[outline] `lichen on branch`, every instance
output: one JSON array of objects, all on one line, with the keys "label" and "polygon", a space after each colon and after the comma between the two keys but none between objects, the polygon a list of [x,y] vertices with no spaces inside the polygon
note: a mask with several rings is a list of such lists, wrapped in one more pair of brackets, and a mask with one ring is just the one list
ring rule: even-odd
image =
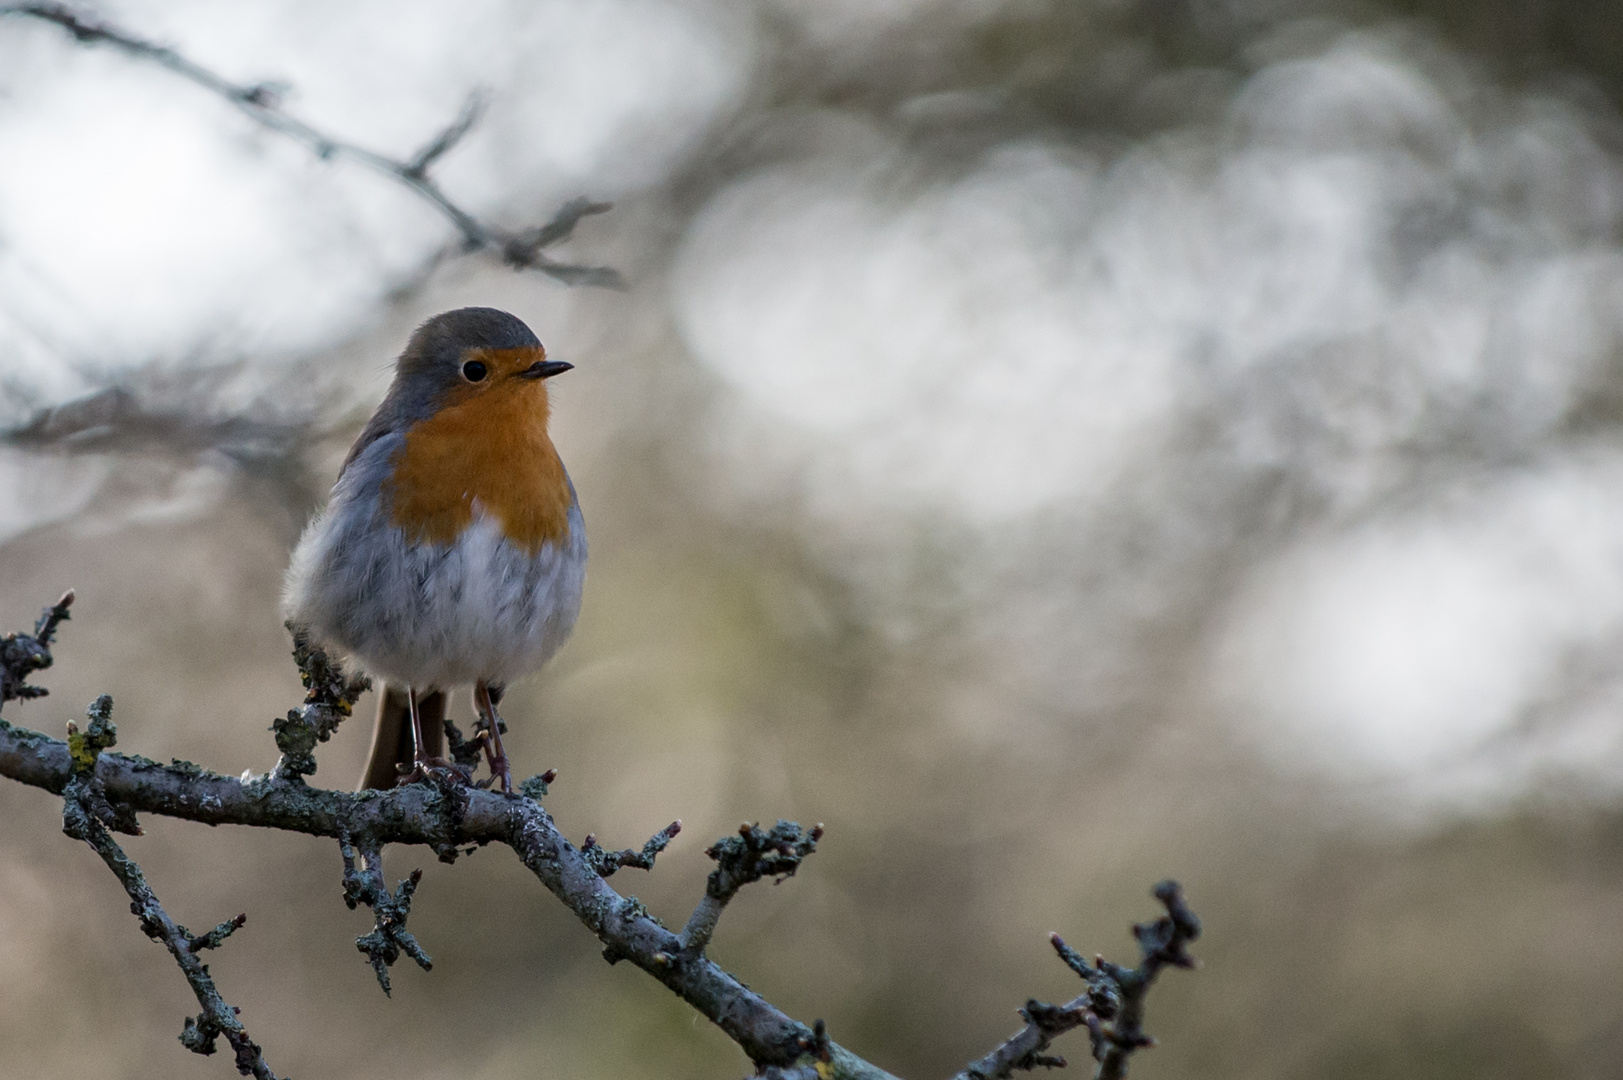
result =
[{"label": "lichen on branch", "polygon": [[388,970],[403,952],[409,956],[425,971],[432,970],[432,961],[406,927],[412,898],[423,874],[417,868],[390,893],[383,878],[381,851],[378,846],[365,846],[358,852],[347,833],[340,835],[340,849],[344,865],[343,892],[345,903],[352,910],[362,903],[374,912],[375,920],[374,930],[356,939],[357,949],[366,955],[386,996],[393,996]]},{"label": "lichen on branch", "polygon": [[[296,767],[232,779],[180,760],[167,764],[115,752],[110,697],[93,703],[84,730],[72,726],[67,742],[0,721],[0,774],[65,796],[65,827],[95,848],[131,894],[144,928],[168,946],[204,1007],[181,1034],[186,1047],[208,1054],[222,1036],[232,1045],[238,1066],[263,1079],[273,1075],[197,959],[199,951],[217,947],[243,925],[244,915],[197,936],[168,920],[135,863],[112,840],[111,830],[138,831],[137,811],[205,823],[275,828],[339,840],[345,861],[344,894],[351,907],[366,904],[374,913],[374,928],[356,940],[388,992],[388,968],[404,953],[427,969],[431,961],[404,926],[420,876],[415,871],[391,892],[383,876],[381,853],[386,844],[424,844],[448,861],[461,845],[503,843],[599,939],[610,962],[629,961],[693,1006],[739,1046],[763,1075],[783,1080],[896,1080],[888,1073],[834,1042],[822,1022],[809,1027],[784,1013],[704,955],[722,910],[743,887],[766,878],[789,879],[815,850],[824,831],[781,820],[768,829],[747,823],[706,850],[716,863],[693,914],[679,934],[662,925],[637,898],[620,895],[605,880],[623,866],[648,868],[680,831],[675,821],[638,849],[607,850],[590,837],[579,849],[568,841],[538,800],[558,777],[551,771],[526,781],[515,795],[476,789],[444,769],[433,781],[355,793],[309,787]],[[1102,1079],[1118,1080],[1132,1052],[1150,1043],[1142,1027],[1144,997],[1161,969],[1193,966],[1186,947],[1201,930],[1175,883],[1166,882],[1155,889],[1168,914],[1134,929],[1143,956],[1137,968],[1087,962],[1056,937],[1055,949],[1089,987],[1082,997],[1060,1006],[1031,1001],[1020,1010],[1028,1026],[959,1074],[957,1080],[990,1080],[1063,1060],[1044,1052],[1057,1035],[1086,1026]],[[334,660],[295,643],[308,694],[304,711],[294,710],[308,747],[291,747],[278,731],[283,767],[294,753],[312,754],[360,691]],[[50,666],[50,646],[72,594],[43,615],[33,635],[6,638],[17,647],[0,650],[0,686],[23,688],[29,675]]]},{"label": "lichen on branch", "polygon": [[[138,866],[113,839],[105,819],[108,814],[107,801],[93,770],[101,750],[114,745],[116,730],[110,721],[111,699],[104,695],[91,708],[90,725],[80,744],[89,747],[83,758],[75,756],[75,770],[64,791],[63,828],[66,835],[84,841],[99,855],[125,888],[144,934],[167,947],[193,991],[203,1011],[195,1017],[186,1017],[179,1039],[186,1048],[202,1055],[214,1055],[220,1036],[231,1045],[238,1073],[262,1080],[276,1080],[259,1047],[250,1037],[238,1017],[238,1010],[223,1000],[208,970],[196,953],[217,947],[246,922],[246,915],[239,915],[203,935],[195,935],[169,917]],[[110,812],[116,817],[128,808]]]},{"label": "lichen on branch", "polygon": [[347,676],[337,662],[311,640],[306,630],[288,622],[286,626],[293,638],[292,654],[307,692],[304,705],[273,721],[271,729],[281,756],[271,774],[278,779],[293,779],[315,774],[317,767],[314,757],[315,746],[330,739],[342,721],[352,715],[355,702],[371,685],[371,680],[361,675]]}]

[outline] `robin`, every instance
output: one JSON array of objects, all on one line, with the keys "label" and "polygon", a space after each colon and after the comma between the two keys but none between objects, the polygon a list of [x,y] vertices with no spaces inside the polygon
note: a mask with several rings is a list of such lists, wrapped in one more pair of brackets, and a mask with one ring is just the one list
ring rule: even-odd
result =
[{"label": "robin", "polygon": [[471,683],[492,781],[512,791],[497,706],[508,681],[539,669],[568,638],[580,609],[587,556],[586,533],[573,486],[548,434],[548,380],[573,366],[547,357],[541,342],[520,319],[493,308],[467,308],[436,315],[417,329],[400,355],[391,387],[349,452],[323,511],[308,524],[292,556],[284,587],[283,614],[384,682],[363,788],[388,788],[449,764],[440,758],[447,690]]}]

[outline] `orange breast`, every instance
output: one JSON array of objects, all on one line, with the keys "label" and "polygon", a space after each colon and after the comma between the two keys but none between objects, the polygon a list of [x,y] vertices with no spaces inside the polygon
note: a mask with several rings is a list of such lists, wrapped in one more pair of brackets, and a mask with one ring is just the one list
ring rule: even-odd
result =
[{"label": "orange breast", "polygon": [[560,541],[567,533],[571,497],[563,466],[547,433],[548,403],[544,383],[515,380],[507,385],[491,387],[453,403],[409,429],[388,488],[392,499],[392,521],[416,541],[444,545],[454,542],[474,518],[475,506],[497,520],[508,540],[534,554],[548,541]]}]

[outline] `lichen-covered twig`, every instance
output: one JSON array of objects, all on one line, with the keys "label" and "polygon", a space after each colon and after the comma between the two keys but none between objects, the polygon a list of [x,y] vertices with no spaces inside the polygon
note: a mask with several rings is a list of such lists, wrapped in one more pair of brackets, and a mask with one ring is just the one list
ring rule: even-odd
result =
[{"label": "lichen-covered twig", "polygon": [[307,692],[304,706],[274,721],[271,728],[282,756],[272,771],[274,779],[295,779],[315,773],[317,767],[313,753],[316,745],[329,739],[343,720],[352,715],[354,703],[372,684],[365,676],[346,676],[339,664],[310,640],[307,631],[288,623],[287,628],[294,638],[293,656]]},{"label": "lichen-covered twig", "polygon": [[225,99],[256,123],[300,143],[321,159],[347,158],[391,179],[429,203],[456,228],[463,252],[490,250],[514,268],[533,268],[567,284],[622,288],[624,279],[613,269],[557,262],[543,253],[545,249],[567,238],[582,218],[607,211],[611,205],[579,197],[565,204],[544,225],[513,231],[484,222],[454,202],[428,173],[431,167],[474,128],[485,106],[482,92],[471,95],[455,119],[408,158],[402,161],[332,136],[288,113],[281,104],[287,88],[273,82],[236,83],[199,64],[174,49],[149,41],[66,4],[51,2],[0,4],[0,14],[38,19],[61,27],[83,45],[106,44],[134,57],[157,64]]},{"label": "lichen-covered twig", "polygon": [[1179,883],[1165,880],[1152,891],[1168,912],[1151,924],[1137,924],[1132,929],[1141,949],[1141,962],[1137,968],[1126,968],[1097,957],[1091,966],[1055,933],[1050,940],[1063,961],[1087,982],[1088,991],[1062,1006],[1030,1000],[1018,1011],[1027,1022],[1024,1028],[980,1060],[970,1064],[953,1080],[999,1080],[1019,1070],[1064,1066],[1064,1059],[1044,1054],[1055,1037],[1080,1026],[1088,1029],[1093,1057],[1097,1063],[1094,1080],[1119,1080],[1126,1075],[1129,1055],[1154,1043],[1142,1027],[1146,994],[1161,970],[1169,966],[1191,968],[1197,965],[1186,946],[1201,934],[1200,921],[1186,905]]},{"label": "lichen-covered twig", "polygon": [[15,699],[26,700],[46,696],[49,691],[27,684],[27,678],[35,672],[48,668],[53,662],[49,647],[53,642],[59,624],[71,618],[69,610],[75,598],[74,591],[68,590],[55,604],[45,610],[37,621],[32,635],[13,633],[0,638],[0,704]]},{"label": "lichen-covered twig", "polygon": [[[424,844],[444,855],[460,844],[508,844],[527,868],[602,942],[607,959],[632,963],[686,1001],[740,1046],[762,1075],[785,1080],[896,1080],[888,1073],[833,1042],[821,1024],[809,1028],[781,1011],[703,955],[721,911],[741,887],[764,877],[787,878],[813,850],[823,831],[781,821],[768,830],[748,824],[708,849],[717,866],[707,881],[706,895],[679,935],[663,925],[635,898],[620,895],[606,881],[606,867],[650,863],[675,832],[662,829],[640,853],[573,847],[537,800],[556,777],[551,771],[525,781],[518,796],[424,783],[358,793],[318,789],[292,774],[226,777],[178,760],[168,765],[111,751],[110,701],[99,699],[88,729],[63,742],[0,720],[0,775],[72,797],[76,819],[105,826],[109,818],[133,825],[136,810],[200,822],[276,828],[341,840],[346,860],[345,896],[373,908],[378,925],[357,943],[374,964],[385,987],[390,947],[428,962],[403,926],[416,876],[389,893],[376,855],[386,843]],[[1059,1031],[1088,1025],[1100,1060],[1100,1077],[1120,1078],[1129,1052],[1148,1041],[1141,1027],[1143,994],[1162,967],[1191,965],[1184,947],[1200,930],[1173,884],[1157,887],[1169,916],[1135,931],[1145,958],[1138,969],[1085,965],[1089,992],[1064,1007],[1027,1003],[1028,1027],[957,1078],[1007,1077],[1014,1069],[1058,1064],[1041,1053]],[[232,1033],[208,1011],[192,1027],[201,1046],[212,1032]],[[177,937],[190,957],[193,942],[218,943],[229,931],[224,923],[209,935]],[[19,665],[42,667],[31,653]],[[1056,943],[1069,964],[1073,956]]]},{"label": "lichen-covered twig", "polygon": [[263,1080],[277,1080],[257,1045],[250,1039],[235,1010],[223,1000],[198,952],[216,947],[247,920],[243,914],[203,935],[194,935],[169,917],[136,863],[130,859],[112,837],[97,807],[107,805],[93,772],[101,750],[112,744],[112,725],[105,720],[111,703],[103,696],[93,709],[89,731],[95,736],[86,740],[87,767],[76,768],[64,791],[64,833],[87,843],[114,873],[130,897],[132,911],[139,919],[143,932],[167,948],[190,985],[203,1011],[197,1017],[187,1017],[180,1039],[188,1049],[207,1056],[216,1052],[216,1040],[223,1036],[233,1050],[238,1072]]},{"label": "lichen-covered twig", "polygon": [[112,802],[107,798],[101,781],[95,774],[95,766],[101,752],[115,744],[117,728],[111,719],[112,699],[106,694],[93,701],[87,710],[88,726],[82,731],[71,721],[67,725],[69,755],[74,779],[80,781],[76,797],[84,809],[109,829],[129,835],[141,835],[142,831],[131,808],[124,804]]},{"label": "lichen-covered twig", "polygon": [[343,891],[346,904],[352,910],[363,903],[374,912],[375,924],[372,931],[355,939],[357,949],[366,955],[386,996],[392,996],[388,969],[404,951],[425,971],[432,970],[432,961],[406,927],[412,897],[421,879],[421,869],[416,869],[391,893],[387,887],[382,872],[381,848],[375,844],[365,842],[358,853],[346,830],[340,833],[340,849],[344,864]]},{"label": "lichen-covered twig", "polygon": [[592,834],[588,834],[581,847],[581,853],[596,870],[601,877],[610,877],[620,868],[629,866],[644,870],[651,870],[656,858],[681,831],[681,823],[678,819],[656,834],[639,849],[610,850],[601,846]]},{"label": "lichen-covered twig", "polygon": [[769,830],[762,830],[758,824],[743,823],[736,834],[722,838],[705,851],[718,864],[708,877],[705,893],[679,935],[683,954],[702,955],[710,940],[724,908],[743,886],[769,876],[781,880],[792,877],[803,860],[814,852],[824,830],[821,824],[806,832],[797,823],[780,820]]}]

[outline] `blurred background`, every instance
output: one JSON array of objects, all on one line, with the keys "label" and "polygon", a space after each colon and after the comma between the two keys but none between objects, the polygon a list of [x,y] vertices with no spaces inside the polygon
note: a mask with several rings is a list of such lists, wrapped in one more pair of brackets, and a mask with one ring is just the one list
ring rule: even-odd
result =
[{"label": "blurred background", "polygon": [[[491,221],[524,228],[579,193],[616,202],[554,254],[623,271],[628,292],[573,288],[478,257],[446,257],[451,232],[427,204],[355,165],[321,161],[169,72],[16,18],[0,29],[0,626],[21,630],[67,586],[80,591],[42,701],[12,706],[7,719],[56,734],[99,692],[114,695],[122,749],[238,773],[274,763],[268,723],[302,698],[276,607],[285,557],[421,319],[462,304],[511,309],[577,369],[554,384],[555,437],[578,485],[593,545],[586,606],[573,643],[505,709],[518,772],[561,771],[548,804],[568,836],[633,846],[677,816],[687,828],[652,874],[615,877],[668,921],[685,918],[709,868],[701,849],[742,820],[825,822],[827,839],[796,880],[746,891],[725,917],[712,955],[781,1007],[898,1074],[943,1077],[1014,1030],[1019,1003],[1078,992],[1044,936],[1126,960],[1156,879],[1178,876],[1208,927],[1200,973],[1172,972],[1154,994],[1141,1078],[1623,1077],[1623,8],[1597,0],[570,0],[352,4],[128,2],[98,10],[236,80],[285,79],[287,109],[339,136],[406,157],[485,87],[489,115],[437,170],[451,196]],[[371,921],[341,904],[336,844],[156,819],[129,846],[175,917],[199,929],[246,910],[250,921],[211,966],[277,1071],[303,1077],[733,1077],[750,1070],[731,1043],[638,971],[603,964],[591,935],[499,849],[441,867],[426,850],[390,850],[390,878],[426,868],[411,922],[436,968],[399,967],[387,1001],[351,942]],[[33,1077],[222,1077],[231,1068],[174,1042],[195,1001],[97,858],[60,834],[58,800],[8,782],[0,797],[0,1073]],[[322,748],[316,784],[351,786],[366,752],[367,718]]]}]

